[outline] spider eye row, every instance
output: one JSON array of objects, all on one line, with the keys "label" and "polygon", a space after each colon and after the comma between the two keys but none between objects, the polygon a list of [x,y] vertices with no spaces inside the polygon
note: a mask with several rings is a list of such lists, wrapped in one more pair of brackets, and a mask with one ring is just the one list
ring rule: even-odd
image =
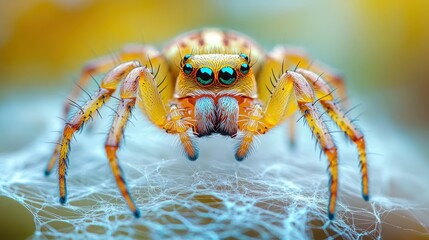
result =
[{"label": "spider eye row", "polygon": [[[233,67],[226,66],[221,69],[218,74],[219,80],[222,84],[229,85],[235,82],[237,75],[236,71]],[[198,82],[203,85],[208,85],[212,83],[214,79],[214,75],[213,70],[207,67],[203,67],[198,69],[196,73],[196,77]],[[192,65],[188,63],[183,65],[183,72],[188,75],[192,73],[194,69]],[[242,63],[240,67],[240,72],[243,74],[247,74],[250,68],[249,63]],[[186,54],[183,59],[183,62],[186,62],[191,56],[190,54]],[[245,54],[240,54],[240,57],[244,58],[248,62],[248,56]]]}]

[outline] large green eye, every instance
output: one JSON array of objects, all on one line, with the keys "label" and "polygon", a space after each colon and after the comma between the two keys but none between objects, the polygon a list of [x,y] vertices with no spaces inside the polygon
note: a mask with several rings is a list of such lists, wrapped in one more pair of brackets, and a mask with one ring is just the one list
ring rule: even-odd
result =
[{"label": "large green eye", "polygon": [[193,68],[191,64],[185,64],[183,67],[183,72],[186,74],[190,74],[192,72]]},{"label": "large green eye", "polygon": [[240,72],[244,74],[247,74],[248,73],[250,68],[248,64],[247,63],[243,63],[240,68]]},{"label": "large green eye", "polygon": [[228,85],[232,84],[236,79],[236,73],[234,69],[230,67],[223,67],[219,72],[219,79],[221,83]]},{"label": "large green eye", "polygon": [[213,72],[210,68],[204,67],[202,68],[201,68],[197,71],[196,75],[198,82],[199,82],[203,85],[207,85],[213,82],[214,78],[214,76]]}]

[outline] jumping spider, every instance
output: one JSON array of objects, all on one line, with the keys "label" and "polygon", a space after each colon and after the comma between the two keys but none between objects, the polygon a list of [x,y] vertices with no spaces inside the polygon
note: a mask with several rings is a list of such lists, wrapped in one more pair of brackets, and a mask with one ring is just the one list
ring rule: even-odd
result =
[{"label": "jumping spider", "polygon": [[[128,118],[137,103],[150,122],[169,133],[178,136],[188,159],[195,160],[199,157],[196,143],[191,139],[192,134],[199,137],[217,133],[235,138],[240,133],[239,144],[235,154],[236,160],[240,161],[246,158],[255,136],[263,134],[290,118],[294,124],[293,115],[298,111],[303,115],[318,143],[328,159],[330,180],[329,185],[330,194],[328,206],[328,218],[333,219],[336,205],[338,181],[338,164],[337,149],[317,107],[321,106],[337,125],[357,146],[360,160],[363,198],[368,201],[368,186],[367,161],[364,136],[354,125],[334,101],[332,86],[336,88],[340,96],[346,95],[342,78],[326,67],[320,64],[313,64],[305,54],[280,46],[268,53],[251,39],[236,32],[213,29],[205,29],[184,34],[176,38],[160,52],[151,46],[143,45],[133,45],[125,47],[119,54],[120,64],[116,64],[115,60],[107,56],[89,62],[84,69],[78,84],[69,98],[73,103],[91,76],[109,71],[100,84],[100,89],[66,123],[62,135],[46,170],[48,176],[58,158],[59,191],[61,204],[66,202],[66,182],[67,156],[72,135],[96,113],[120,86],[120,102],[105,144],[107,156],[120,191],[134,215],[139,218],[140,213],[128,190],[116,156]],[[69,108],[66,104],[65,113],[69,113]]]}]

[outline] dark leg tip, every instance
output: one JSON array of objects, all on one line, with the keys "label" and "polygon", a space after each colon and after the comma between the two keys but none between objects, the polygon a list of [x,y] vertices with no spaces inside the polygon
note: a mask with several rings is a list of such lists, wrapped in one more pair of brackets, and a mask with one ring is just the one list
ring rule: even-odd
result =
[{"label": "dark leg tip", "polygon": [[240,162],[244,160],[245,156],[241,156],[237,154],[235,154],[235,159]]},{"label": "dark leg tip", "polygon": [[335,216],[335,214],[333,213],[328,212],[328,216],[329,220],[334,220]]},{"label": "dark leg tip", "polygon": [[65,195],[64,197],[60,197],[59,201],[60,203],[60,204],[64,205],[66,202],[67,201]]},{"label": "dark leg tip", "polygon": [[365,201],[369,201],[369,195],[367,195],[363,194],[362,196]]},{"label": "dark leg tip", "polygon": [[133,214],[135,218],[140,218],[141,216],[140,210],[138,209],[136,209],[133,213]]},{"label": "dark leg tip", "polygon": [[191,155],[187,155],[187,156],[190,161],[194,161],[198,159],[199,155],[197,154],[196,154],[192,156]]},{"label": "dark leg tip", "polygon": [[46,177],[50,175],[51,171],[47,170],[44,171],[44,176],[46,176]]}]

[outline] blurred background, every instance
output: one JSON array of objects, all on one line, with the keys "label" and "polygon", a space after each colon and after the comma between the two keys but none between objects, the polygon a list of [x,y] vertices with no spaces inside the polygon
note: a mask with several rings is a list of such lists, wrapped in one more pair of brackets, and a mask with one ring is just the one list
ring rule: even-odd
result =
[{"label": "blurred background", "polygon": [[[125,1],[91,0],[29,0],[7,1],[2,0],[0,4],[0,128],[3,136],[0,140],[0,153],[13,152],[31,142],[38,134],[50,130],[43,119],[33,117],[32,111],[37,111],[37,107],[31,105],[39,99],[59,98],[66,95],[73,86],[84,63],[90,59],[117,51],[126,43],[135,42],[151,44],[161,47],[172,37],[195,28],[212,27],[230,28],[244,33],[252,37],[268,50],[276,44],[285,44],[305,48],[311,56],[339,70],[345,75],[352,106],[361,104],[357,111],[365,121],[373,123],[368,127],[362,126],[363,130],[378,136],[379,141],[392,136],[399,137],[425,158],[429,153],[429,111],[427,96],[429,86],[429,0],[388,1],[352,0],[348,1],[338,0],[265,1],[262,7],[257,0],[237,1],[222,0],[218,1],[149,1],[129,0]],[[391,149],[375,149],[378,154]],[[62,103],[54,105],[61,107]]]}]

